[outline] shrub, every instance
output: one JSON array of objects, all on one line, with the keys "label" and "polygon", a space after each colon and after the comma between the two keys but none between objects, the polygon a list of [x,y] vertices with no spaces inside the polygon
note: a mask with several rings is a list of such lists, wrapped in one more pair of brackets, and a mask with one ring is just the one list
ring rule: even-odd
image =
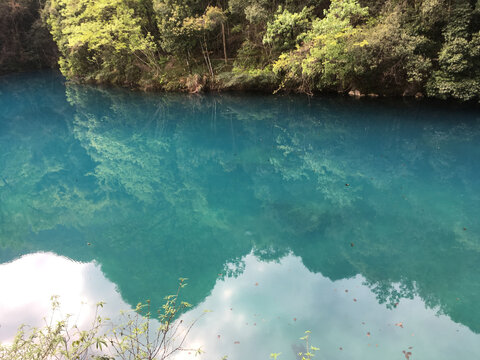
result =
[{"label": "shrub", "polygon": [[122,312],[120,324],[114,324],[107,318],[102,318],[99,314],[99,309],[103,307],[104,303],[98,303],[90,327],[84,331],[74,324],[70,324],[70,316],[65,317],[58,321],[53,321],[59,311],[59,302],[57,296],[52,297],[52,314],[43,327],[29,329],[25,326],[21,326],[11,345],[0,345],[0,360],[32,360],[47,359],[70,360],[89,359],[105,360],[109,359],[136,360],[166,359],[179,351],[188,350],[184,346],[187,335],[196,321],[188,325],[184,325],[181,320],[175,320],[176,316],[192,305],[179,300],[179,292],[186,284],[184,279],[180,279],[179,287],[176,294],[167,296],[163,305],[155,318],[151,312],[150,300],[144,304],[140,303],[133,310]]}]

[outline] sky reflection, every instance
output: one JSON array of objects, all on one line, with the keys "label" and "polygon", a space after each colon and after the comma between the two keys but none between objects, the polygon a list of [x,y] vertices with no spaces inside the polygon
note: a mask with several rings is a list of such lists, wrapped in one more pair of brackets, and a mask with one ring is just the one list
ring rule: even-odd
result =
[{"label": "sky reflection", "polygon": [[51,313],[51,295],[58,295],[61,306],[57,318],[69,314],[73,315],[72,320],[81,328],[87,328],[93,317],[96,305],[100,300],[109,303],[102,312],[103,316],[111,317],[119,314],[120,310],[125,310],[131,307],[123,301],[114,284],[105,278],[98,265],[92,262],[88,263],[80,263],[52,253],[34,253],[22,257],[12,262],[0,265],[0,277],[2,284],[2,293],[0,297],[0,343],[10,342],[21,324],[32,326],[42,326],[44,317],[48,318]]},{"label": "sky reflection", "polygon": [[[220,275],[211,293],[203,302],[180,318],[187,324],[199,318],[188,337],[187,345],[192,348],[201,347],[205,352],[200,359],[220,359],[226,355],[231,359],[268,359],[271,352],[281,352],[284,359],[294,359],[297,352],[305,350],[300,338],[305,330],[312,330],[311,343],[321,349],[316,357],[328,359],[402,359],[404,350],[409,351],[417,358],[449,359],[454,358],[472,359],[480,352],[480,335],[427,307],[419,297],[403,300],[395,309],[389,309],[379,303],[361,275],[348,279],[332,281],[320,274],[310,272],[296,255],[288,255],[277,261],[265,262],[250,253],[235,265],[226,264],[226,274],[240,265],[243,271],[233,271],[235,276]],[[42,326],[42,318],[50,313],[50,296],[60,295],[62,314],[72,314],[78,326],[84,327],[91,321],[96,303],[100,301],[108,302],[101,314],[115,318],[121,311],[131,307],[122,300],[115,284],[106,279],[97,264],[76,262],[52,253],[34,253],[0,266],[3,291],[0,300],[0,342],[9,342],[20,324]],[[178,360],[193,358],[193,352],[184,352],[176,356]],[[205,310],[212,311],[204,315]]]},{"label": "sky reflection", "polygon": [[[282,352],[282,359],[294,359],[296,354],[304,348],[300,338],[305,330],[312,330],[312,344],[321,349],[316,358],[325,359],[404,359],[403,350],[412,352],[415,358],[449,359],[456,358],[471,359],[480,353],[480,336],[470,331],[467,327],[453,322],[447,316],[436,314],[436,310],[428,309],[419,297],[404,300],[392,311],[379,303],[360,275],[347,279],[332,281],[318,273],[313,273],[306,269],[299,257],[289,255],[276,262],[263,262],[251,254],[243,258],[246,270],[237,277],[218,281],[211,293],[198,307],[185,315],[184,319],[190,321],[196,318],[206,309],[214,310],[197,323],[189,337],[192,347],[201,347],[205,352],[201,359],[221,359],[225,354],[230,359],[268,359],[271,352]],[[188,354],[182,354],[179,358],[188,358]]]}]

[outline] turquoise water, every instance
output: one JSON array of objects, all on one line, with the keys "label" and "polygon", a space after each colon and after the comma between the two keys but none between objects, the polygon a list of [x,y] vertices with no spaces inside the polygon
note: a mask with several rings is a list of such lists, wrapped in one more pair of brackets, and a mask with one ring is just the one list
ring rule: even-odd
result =
[{"label": "turquoise water", "polygon": [[480,109],[437,102],[332,98],[308,98],[303,96],[150,94],[67,84],[56,73],[42,72],[0,78],[0,282],[0,341],[8,339],[20,321],[36,323],[49,296],[61,292],[66,302],[107,300],[112,311],[148,299],[159,306],[164,296],[175,291],[178,277],[190,278],[181,296],[195,307],[183,316],[187,319],[197,318],[206,308],[212,310],[197,323],[190,337],[191,344],[204,346],[204,359],[268,359],[271,352],[282,352],[280,359],[293,359],[303,345],[299,338],[305,330],[312,330],[312,342],[320,348],[317,359],[405,359],[404,350],[412,353],[411,359],[480,359]]}]

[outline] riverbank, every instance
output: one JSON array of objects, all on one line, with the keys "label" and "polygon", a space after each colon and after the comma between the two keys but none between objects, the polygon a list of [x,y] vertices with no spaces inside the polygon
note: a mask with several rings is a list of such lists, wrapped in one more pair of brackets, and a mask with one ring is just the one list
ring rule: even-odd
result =
[{"label": "riverbank", "polygon": [[320,1],[313,4],[307,0],[268,2],[249,0],[229,0],[213,5],[209,1],[161,0],[102,0],[94,2],[83,0],[55,0],[43,1],[23,0],[21,6],[15,2],[0,5],[0,28],[0,72],[58,66],[66,78],[75,82],[115,85],[149,91],[181,91],[195,93],[207,91],[243,90],[272,92],[325,93],[340,93],[355,96],[410,96],[480,102],[480,1],[454,0],[446,4],[444,0],[425,0],[412,3],[399,3],[395,1],[345,0]]}]

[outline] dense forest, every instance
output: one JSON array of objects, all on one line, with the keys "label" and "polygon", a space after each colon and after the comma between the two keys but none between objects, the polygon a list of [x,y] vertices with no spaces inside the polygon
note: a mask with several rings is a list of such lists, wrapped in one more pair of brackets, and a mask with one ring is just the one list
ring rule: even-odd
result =
[{"label": "dense forest", "polygon": [[266,0],[104,0],[0,0],[0,73],[42,67],[58,66],[67,79],[83,82],[113,84],[147,90],[177,90],[195,92],[206,90],[234,89],[301,92],[311,94],[317,92],[335,92],[362,95],[425,96],[480,101],[480,0]]}]

